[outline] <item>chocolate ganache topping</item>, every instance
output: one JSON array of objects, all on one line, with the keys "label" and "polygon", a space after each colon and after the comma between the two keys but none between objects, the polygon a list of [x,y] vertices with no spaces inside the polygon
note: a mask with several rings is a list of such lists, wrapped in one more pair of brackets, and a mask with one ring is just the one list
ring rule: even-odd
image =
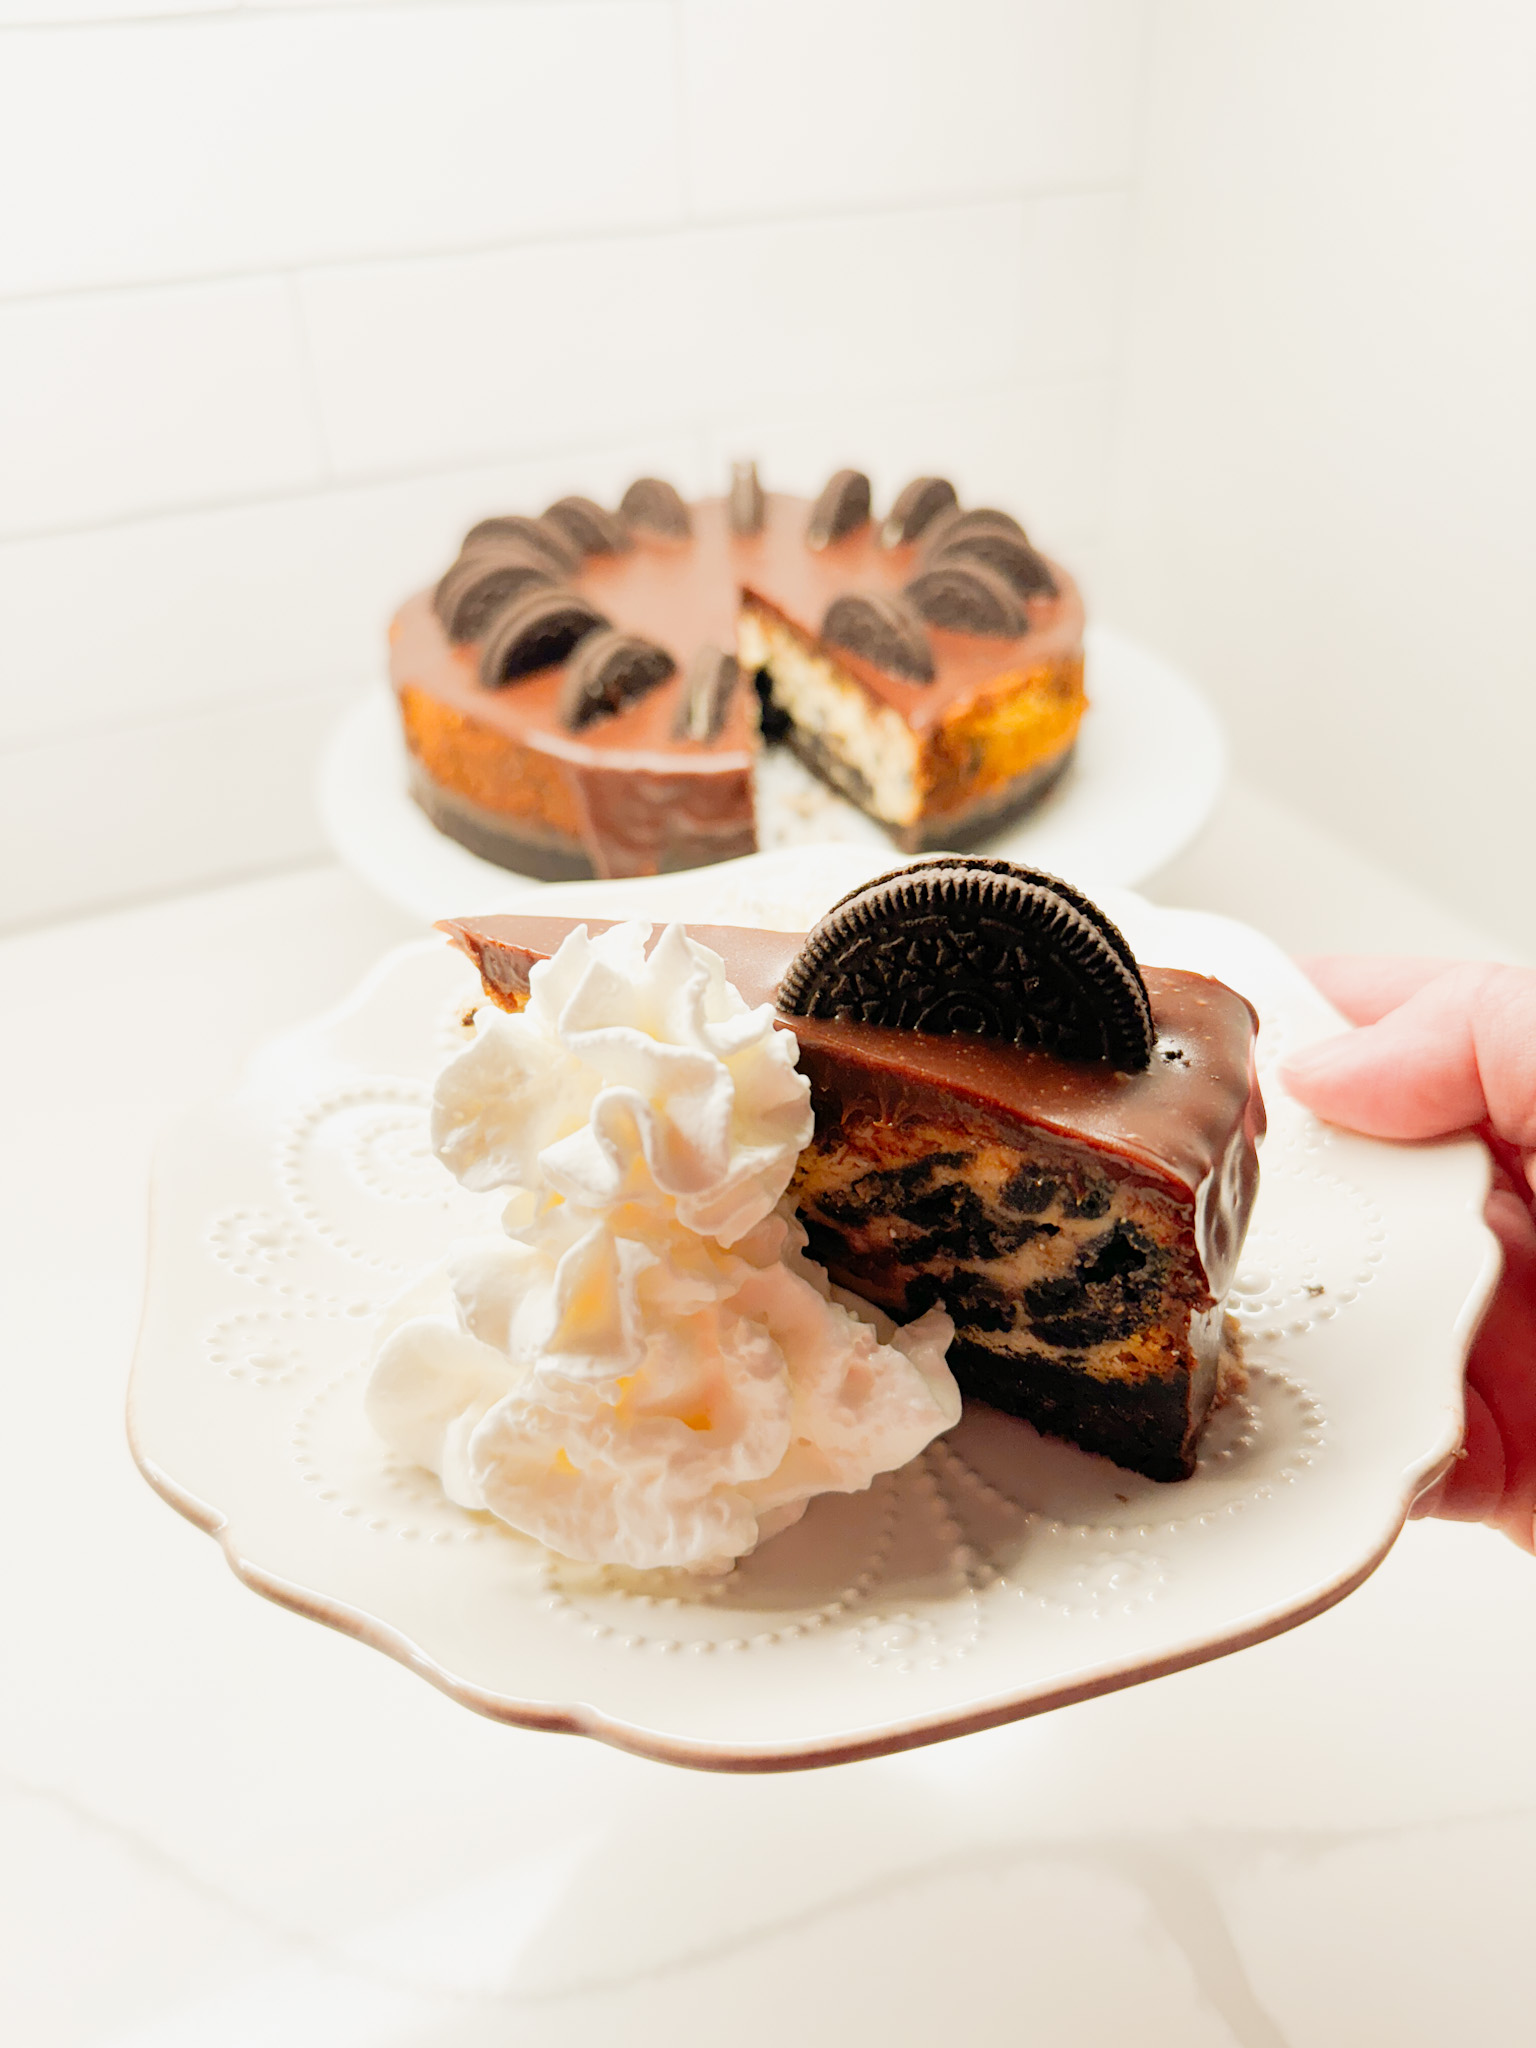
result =
[{"label": "chocolate ganache topping", "polygon": [[1006,677],[1081,674],[1081,605],[1068,581],[1064,600],[1015,522],[1003,513],[962,511],[947,479],[919,476],[901,491],[876,529],[867,477],[851,469],[832,476],[816,504],[764,493],[754,463],[735,464],[728,497],[689,506],[665,480],[642,476],[626,489],[617,514],[589,497],[561,497],[539,518],[507,513],[477,521],[437,588],[404,606],[392,630],[392,665],[412,756],[413,792],[437,823],[476,850],[552,880],[588,872],[630,874],[753,850],[751,778],[759,690],[743,689],[735,649],[745,613],[780,622],[812,648],[819,637],[870,700],[907,723],[917,745]]},{"label": "chocolate ganache topping", "polygon": [[[1257,1144],[1265,1129],[1264,1108],[1252,1069],[1256,1021],[1249,1003],[1222,983],[1196,974],[1149,966],[1140,969],[1155,1037],[1152,1059],[1137,1071],[1125,1071],[1105,1059],[1071,1059],[977,1035],[943,1035],[838,1017],[805,1016],[786,1011],[780,993],[811,935],[689,923],[689,936],[720,955],[728,978],[749,1004],[770,1003],[796,1036],[819,1127],[858,1117],[899,1124],[910,1117],[952,1122],[980,1141],[993,1134],[1007,1144],[1032,1131],[1093,1146],[1104,1162],[1159,1187],[1191,1217],[1189,1226],[1211,1294],[1219,1299],[1230,1283],[1257,1185]],[[474,962],[489,997],[508,1010],[522,1007],[532,965],[551,956],[579,922],[593,932],[609,928],[606,920],[503,915],[445,921],[439,928]],[[1059,884],[1070,907],[1076,894]]]}]

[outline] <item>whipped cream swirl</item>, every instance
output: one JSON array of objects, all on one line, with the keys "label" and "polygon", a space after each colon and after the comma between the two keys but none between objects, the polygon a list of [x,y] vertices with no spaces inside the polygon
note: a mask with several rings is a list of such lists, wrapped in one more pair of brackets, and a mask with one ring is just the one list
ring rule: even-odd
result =
[{"label": "whipped cream swirl", "polygon": [[799,1516],[816,1492],[861,1490],[959,1420],[960,1398],[944,1359],[954,1326],[939,1309],[902,1328],[839,1288],[804,1254],[805,1234],[783,1197],[814,1124],[792,1033],[776,1028],[770,1005],[751,1010],[726,979],[721,959],[672,924],[646,955],[650,926],[625,923],[591,939],[581,927],[531,973],[528,1005],[517,1015],[482,1007],[475,1040],[438,1078],[431,1129],[438,1156],[468,1189],[512,1191],[498,1229],[465,1241],[395,1304],[376,1354],[366,1402],[374,1426],[397,1452],[437,1472],[450,1499],[493,1514],[569,1558],[716,1573]]}]

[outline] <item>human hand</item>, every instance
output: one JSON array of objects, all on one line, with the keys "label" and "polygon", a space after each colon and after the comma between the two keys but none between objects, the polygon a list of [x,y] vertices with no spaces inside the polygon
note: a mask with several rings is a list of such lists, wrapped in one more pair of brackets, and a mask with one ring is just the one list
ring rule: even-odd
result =
[{"label": "human hand", "polygon": [[1504,1272],[1468,1355],[1463,1449],[1451,1472],[1416,1505],[1414,1513],[1493,1523],[1527,1551],[1536,1551],[1536,1181],[1536,971],[1497,965],[1390,957],[1326,956],[1302,961],[1304,970],[1334,1005],[1362,1029],[1309,1048],[1282,1066],[1288,1092],[1323,1119],[1371,1136],[1414,1140],[1462,1131],[1480,1135],[1494,1156],[1493,1187],[1484,1213],[1504,1252]]}]

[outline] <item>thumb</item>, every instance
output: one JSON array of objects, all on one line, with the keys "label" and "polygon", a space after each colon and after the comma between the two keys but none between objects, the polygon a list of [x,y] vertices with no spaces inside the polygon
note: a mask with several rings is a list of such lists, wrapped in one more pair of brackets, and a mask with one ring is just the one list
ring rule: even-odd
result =
[{"label": "thumb", "polygon": [[1498,1136],[1522,1150],[1536,1146],[1536,970],[1464,962],[1447,968],[1374,1024],[1303,1051],[1282,1066],[1282,1078],[1291,1095],[1325,1119],[1369,1135],[1397,1139],[1422,1139],[1490,1123]]}]

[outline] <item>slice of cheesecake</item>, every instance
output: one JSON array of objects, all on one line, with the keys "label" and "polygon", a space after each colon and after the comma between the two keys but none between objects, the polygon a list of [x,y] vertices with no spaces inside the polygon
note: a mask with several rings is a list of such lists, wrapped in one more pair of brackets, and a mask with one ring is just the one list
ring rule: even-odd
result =
[{"label": "slice of cheesecake", "polygon": [[[750,1004],[773,1003],[799,1042],[801,1068],[810,1079],[816,1128],[791,1188],[815,1255],[838,1282],[905,1320],[942,1300],[957,1325],[948,1359],[963,1392],[1158,1481],[1187,1477],[1217,1387],[1224,1346],[1222,1306],[1253,1205],[1264,1114],[1252,1067],[1256,1022],[1248,1002],[1221,983],[1187,972],[1128,966],[1147,1002],[1147,1062],[1139,1071],[975,1033],[904,1028],[843,1015],[792,1014],[806,1005],[804,964],[816,948],[804,935],[689,924],[689,935],[721,956],[727,977]],[[447,921],[442,927],[477,966],[489,998],[512,1010],[526,999],[529,973],[580,922],[598,931],[607,921],[510,915]]]}]

